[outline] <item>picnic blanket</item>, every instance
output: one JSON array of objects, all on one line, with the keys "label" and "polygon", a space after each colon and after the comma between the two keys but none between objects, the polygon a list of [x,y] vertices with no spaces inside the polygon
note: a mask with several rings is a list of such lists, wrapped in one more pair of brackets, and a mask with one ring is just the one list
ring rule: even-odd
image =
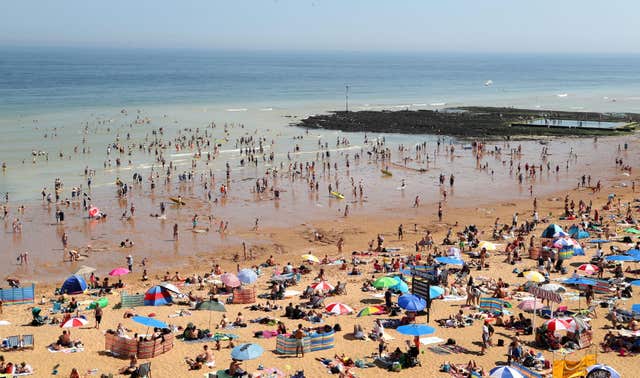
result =
[{"label": "picnic blanket", "polygon": [[467,353],[470,351],[469,350],[463,347],[458,345],[454,345],[440,344],[441,345],[437,345],[429,347],[430,350],[437,354],[443,355],[448,354],[452,354]]},{"label": "picnic blanket", "polygon": [[236,338],[240,337],[234,334],[220,333],[216,333],[210,337],[200,338],[202,339],[188,340],[183,340],[184,343],[207,343],[219,341],[226,341],[234,339],[238,339]]}]

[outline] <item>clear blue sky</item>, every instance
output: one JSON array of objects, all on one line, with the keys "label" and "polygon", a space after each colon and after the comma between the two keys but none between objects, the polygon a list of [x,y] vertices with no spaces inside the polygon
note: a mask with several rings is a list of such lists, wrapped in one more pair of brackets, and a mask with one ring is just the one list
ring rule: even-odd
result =
[{"label": "clear blue sky", "polygon": [[9,0],[2,2],[0,14],[0,45],[23,46],[88,46],[109,47],[263,49],[290,50],[461,51],[503,52],[507,51],[568,52],[640,52],[640,30],[637,26],[637,18],[640,13],[640,0],[326,0]]}]

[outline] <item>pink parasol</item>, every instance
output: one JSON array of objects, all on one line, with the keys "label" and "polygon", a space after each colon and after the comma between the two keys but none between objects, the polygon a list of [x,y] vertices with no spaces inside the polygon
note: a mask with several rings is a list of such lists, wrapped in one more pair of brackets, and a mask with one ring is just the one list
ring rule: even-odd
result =
[{"label": "pink parasol", "polygon": [[220,280],[227,286],[232,288],[241,286],[241,283],[237,276],[231,273],[225,273],[221,275]]},{"label": "pink parasol", "polygon": [[122,276],[127,274],[131,272],[126,268],[120,267],[115,269],[113,269],[110,273],[109,271],[109,276]]}]

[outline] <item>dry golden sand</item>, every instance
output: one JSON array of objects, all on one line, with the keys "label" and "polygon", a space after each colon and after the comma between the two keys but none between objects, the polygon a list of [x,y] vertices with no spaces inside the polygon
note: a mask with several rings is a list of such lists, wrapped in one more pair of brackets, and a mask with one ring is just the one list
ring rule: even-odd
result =
[{"label": "dry golden sand", "polygon": [[[417,209],[399,210],[397,214],[376,218],[349,217],[286,229],[261,229],[258,237],[269,241],[263,255],[241,265],[251,265],[265,260],[268,254],[274,253],[278,262],[299,264],[301,254],[311,251],[318,256],[338,257],[335,245],[314,242],[309,231],[317,228],[329,235],[342,235],[346,240],[344,256],[348,256],[352,250],[365,250],[368,242],[379,232],[385,233],[387,246],[403,246],[403,253],[412,253],[414,243],[420,236],[413,233],[413,225],[418,223],[418,230],[435,230],[436,240],[440,241],[448,226],[456,221],[461,225],[475,223],[489,238],[494,219],[499,216],[503,221],[509,221],[514,211],[531,215],[531,201],[483,204],[473,208],[446,209],[444,223],[440,224],[434,221],[433,209]],[[60,376],[67,376],[74,366],[83,374],[96,367],[101,372],[114,372],[128,362],[104,354],[104,341],[103,330],[115,327],[120,322],[135,332],[144,332],[145,328],[123,318],[124,309],[112,309],[119,301],[119,295],[109,295],[110,306],[105,310],[102,329],[72,329],[72,337],[82,339],[86,348],[84,352],[72,354],[49,353],[45,346],[56,340],[61,331],[58,326],[29,327],[31,306],[5,306],[1,319],[10,321],[12,325],[0,327],[1,336],[34,334],[36,347],[33,351],[3,352],[6,360],[16,362],[26,361],[36,369],[36,376],[49,376],[55,364],[59,364]],[[260,359],[243,363],[247,371],[254,371],[259,364],[269,367],[277,367],[288,373],[303,369],[308,377],[331,376],[315,358],[331,357],[336,353],[358,358],[370,355],[377,349],[377,343],[370,341],[354,341],[348,338],[354,324],[359,322],[367,331],[371,329],[374,317],[357,318],[353,315],[328,318],[327,324],[341,323],[343,332],[336,334],[336,349],[309,354],[304,358],[283,357],[274,353],[276,339],[253,339],[253,332],[266,327],[252,323],[248,328],[232,330],[240,336],[240,342],[254,342],[263,346],[266,352]],[[458,344],[470,350],[472,354],[437,355],[425,348],[421,356],[422,366],[397,373],[389,373],[378,368],[356,369],[356,375],[363,377],[374,377],[382,374],[400,377],[419,376],[447,376],[437,371],[442,362],[465,363],[471,359],[487,369],[493,368],[496,361],[505,361],[506,347],[492,347],[485,356],[478,356],[482,323],[476,321],[472,327],[457,329],[436,327],[435,335],[443,339],[454,338]],[[152,360],[153,377],[201,377],[206,370],[189,372],[183,358],[194,356],[202,350],[203,344],[187,344],[177,341],[174,350]],[[359,309],[375,297],[360,291],[361,282],[372,269],[367,265],[364,275],[358,277],[348,276],[336,267],[325,268],[330,282],[347,281],[348,294],[334,299]],[[167,307],[142,307],[137,309],[141,315],[155,313],[158,318],[171,324],[185,326],[189,321],[206,328],[210,313],[193,311],[191,316],[172,318],[167,316],[185,307],[175,305]],[[616,182],[608,182],[600,193],[593,194],[588,190],[574,190],[568,193],[576,202],[580,199],[593,200],[595,209],[601,207],[609,193],[614,192],[625,202],[633,200],[631,189],[615,187]],[[473,272],[473,276],[501,277],[508,283],[521,283],[523,279],[511,273],[513,266],[502,263],[503,256],[495,256],[488,259],[492,269],[480,272]],[[598,355],[598,361],[612,365],[625,377],[635,376],[634,370],[638,364],[635,357],[619,357],[610,353]],[[564,193],[537,200],[541,215],[551,213],[557,218],[562,210]],[[443,318],[456,311],[463,302],[449,302],[435,301],[431,320]],[[138,271],[125,279],[128,292],[141,292],[157,281],[141,284]],[[242,311],[247,320],[267,314],[245,310],[243,305],[227,305],[228,315],[232,320],[238,311]],[[200,262],[194,264],[191,270],[181,270],[183,276],[195,271],[200,274],[210,269],[210,256],[202,256]],[[593,320],[595,342],[601,341],[604,334],[604,314],[601,309],[598,319]],[[218,368],[229,366],[230,350],[224,349],[215,353]],[[410,339],[389,329],[389,334],[395,338],[389,345],[390,350]],[[37,287],[37,299],[42,295],[52,298],[53,286],[42,286]],[[399,223],[403,223],[406,231],[405,241],[397,241],[394,235]],[[260,292],[265,291],[269,273],[268,269],[256,285]],[[220,260],[226,270],[235,271],[236,266],[228,258]],[[301,291],[314,277],[313,273],[303,277],[303,281],[296,289]],[[508,339],[510,333],[496,326],[496,338]],[[521,269],[534,266],[533,260],[525,259],[518,265]],[[637,292],[632,299],[624,302],[622,306],[627,307],[639,300]],[[299,321],[283,320],[290,330]],[[575,257],[570,263],[588,261],[588,257]],[[214,323],[220,320],[220,313],[213,313]],[[91,312],[86,312],[92,326],[93,317]],[[577,302],[568,302],[570,308],[577,307]],[[532,336],[524,336],[524,342],[532,341]],[[552,354],[544,351],[546,358],[552,358]],[[594,249],[587,249],[587,255],[591,255]],[[542,230],[540,226],[534,233],[539,234]],[[80,295],[79,300],[89,299]],[[284,306],[288,300],[279,302]]]}]

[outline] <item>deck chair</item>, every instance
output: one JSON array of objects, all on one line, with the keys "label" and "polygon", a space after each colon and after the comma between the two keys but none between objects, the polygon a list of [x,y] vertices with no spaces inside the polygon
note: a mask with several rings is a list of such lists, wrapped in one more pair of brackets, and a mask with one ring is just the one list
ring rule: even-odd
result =
[{"label": "deck chair", "polygon": [[137,376],[139,378],[151,378],[151,366],[150,368],[151,363],[147,362],[142,364],[138,367]]},{"label": "deck chair", "polygon": [[22,340],[21,344],[23,349],[34,349],[34,336],[32,335],[22,335]]},{"label": "deck chair", "polygon": [[53,307],[51,311],[51,314],[56,314],[61,312],[62,310],[62,304],[59,302],[54,302],[53,305]]},{"label": "deck chair", "polygon": [[346,283],[341,283],[337,286],[336,286],[332,293],[334,295],[343,295],[347,294],[346,289]]},{"label": "deck chair", "polygon": [[6,343],[4,343],[3,348],[5,350],[14,350],[18,349],[20,344],[20,340],[19,336],[10,336],[6,338]]}]

